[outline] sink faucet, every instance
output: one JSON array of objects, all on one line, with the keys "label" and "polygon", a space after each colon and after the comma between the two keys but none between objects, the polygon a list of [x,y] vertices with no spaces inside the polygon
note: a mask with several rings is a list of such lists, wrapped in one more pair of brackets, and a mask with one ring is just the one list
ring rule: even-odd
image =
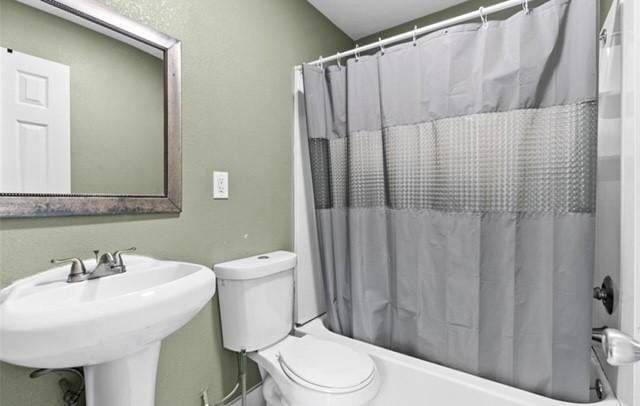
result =
[{"label": "sink faucet", "polygon": [[122,257],[122,253],[136,251],[135,246],[128,249],[120,250],[111,253],[107,252],[99,257],[99,250],[94,250],[96,261],[96,266],[93,270],[88,272],[82,260],[74,257],[61,259],[52,259],[51,263],[57,264],[66,263],[71,263],[71,269],[67,279],[68,283],[78,282],[86,280],[94,279],[126,272],[126,267]]}]

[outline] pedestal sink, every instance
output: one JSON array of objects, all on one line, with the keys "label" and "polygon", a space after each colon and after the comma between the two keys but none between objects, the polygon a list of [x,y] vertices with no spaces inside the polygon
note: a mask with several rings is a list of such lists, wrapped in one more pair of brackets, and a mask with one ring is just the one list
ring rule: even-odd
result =
[{"label": "pedestal sink", "polygon": [[[87,402],[87,406],[154,406],[156,374],[161,340],[180,328],[196,315],[213,296],[215,289],[215,276],[209,268],[189,263],[156,260],[148,257],[125,255],[127,272],[103,278],[74,283],[66,283],[69,266],[58,267],[16,282],[0,291],[0,361],[31,368],[55,368],[84,367]],[[96,264],[86,260],[88,269]]]}]

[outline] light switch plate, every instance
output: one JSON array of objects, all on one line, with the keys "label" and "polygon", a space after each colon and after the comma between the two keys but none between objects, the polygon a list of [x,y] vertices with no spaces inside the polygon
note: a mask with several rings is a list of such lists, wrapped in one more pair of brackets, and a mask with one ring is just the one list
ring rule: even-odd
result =
[{"label": "light switch plate", "polygon": [[229,199],[228,180],[228,172],[214,171],[213,174],[213,199]]}]

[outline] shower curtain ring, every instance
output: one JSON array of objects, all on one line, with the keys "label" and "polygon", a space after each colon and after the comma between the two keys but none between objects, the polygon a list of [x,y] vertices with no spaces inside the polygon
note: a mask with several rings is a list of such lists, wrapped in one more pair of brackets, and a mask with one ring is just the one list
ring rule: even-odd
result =
[{"label": "shower curtain ring", "polygon": [[485,29],[488,25],[488,22],[487,17],[485,13],[485,9],[484,7],[480,7],[478,11],[479,11],[480,16],[482,24],[482,25]]},{"label": "shower curtain ring", "polygon": [[525,14],[529,14],[529,0],[524,0],[522,6]]},{"label": "shower curtain ring", "polygon": [[323,61],[322,63],[323,56],[321,55],[319,56],[319,60],[318,64],[321,70],[324,70],[323,65]]},{"label": "shower curtain ring", "polygon": [[355,47],[355,62],[358,62],[360,57],[360,55],[358,51],[359,46],[356,42]]},{"label": "shower curtain ring", "polygon": [[413,36],[413,46],[416,46],[417,44],[416,39],[417,41],[417,25],[414,25]]},{"label": "shower curtain ring", "polygon": [[340,60],[340,52],[337,52],[336,57],[338,69],[341,69],[342,67]]},{"label": "shower curtain ring", "polygon": [[381,37],[380,36],[378,40],[381,53],[381,55],[384,55],[385,52]]}]

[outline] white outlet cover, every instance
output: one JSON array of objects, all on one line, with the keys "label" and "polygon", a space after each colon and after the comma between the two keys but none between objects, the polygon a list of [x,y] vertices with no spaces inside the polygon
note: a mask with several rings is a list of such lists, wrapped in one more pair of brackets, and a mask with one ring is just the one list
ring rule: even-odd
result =
[{"label": "white outlet cover", "polygon": [[229,199],[228,180],[228,172],[214,171],[213,174],[213,199]]}]

